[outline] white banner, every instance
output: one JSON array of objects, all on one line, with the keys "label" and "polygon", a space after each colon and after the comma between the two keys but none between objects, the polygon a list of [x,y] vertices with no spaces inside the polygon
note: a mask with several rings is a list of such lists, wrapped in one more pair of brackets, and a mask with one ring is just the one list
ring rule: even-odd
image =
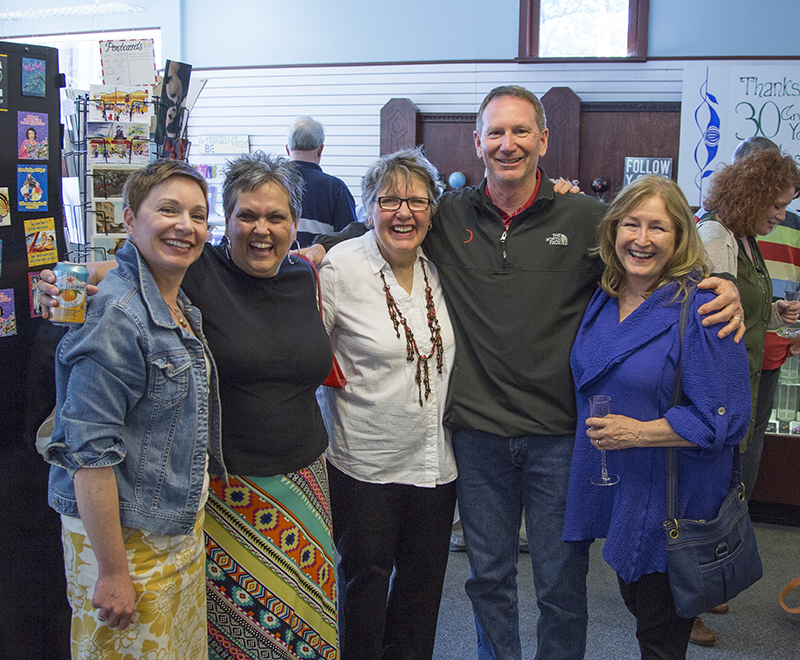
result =
[{"label": "white banner", "polygon": [[730,163],[736,148],[741,141],[754,136],[768,137],[800,164],[800,64],[793,62],[784,66],[722,65],[709,66],[693,65],[685,67],[683,85],[680,152],[678,171],[678,182],[691,205],[700,206],[713,173],[721,165]]}]

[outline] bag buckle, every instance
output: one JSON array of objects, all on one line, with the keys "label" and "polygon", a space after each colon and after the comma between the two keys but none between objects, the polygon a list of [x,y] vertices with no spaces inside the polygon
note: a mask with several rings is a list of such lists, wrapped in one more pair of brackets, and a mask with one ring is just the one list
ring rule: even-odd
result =
[{"label": "bag buckle", "polygon": [[672,539],[677,539],[679,535],[678,527],[678,523],[677,519],[672,520],[674,527],[670,530],[669,534]]}]

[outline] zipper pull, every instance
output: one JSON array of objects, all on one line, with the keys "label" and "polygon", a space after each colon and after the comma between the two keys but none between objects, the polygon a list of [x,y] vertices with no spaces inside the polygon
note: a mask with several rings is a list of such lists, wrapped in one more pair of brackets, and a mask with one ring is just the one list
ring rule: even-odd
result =
[{"label": "zipper pull", "polygon": [[505,263],[507,260],[507,255],[506,242],[508,231],[506,228],[500,238],[502,258]]}]

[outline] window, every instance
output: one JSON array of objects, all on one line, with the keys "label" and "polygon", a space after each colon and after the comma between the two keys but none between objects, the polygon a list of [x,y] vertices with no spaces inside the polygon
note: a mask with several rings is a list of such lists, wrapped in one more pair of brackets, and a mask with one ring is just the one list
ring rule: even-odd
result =
[{"label": "window", "polygon": [[99,40],[141,39],[154,39],[154,45],[156,66],[161,66],[161,44],[160,29],[108,31],[102,32],[39,36],[15,37],[11,40],[19,42],[58,48],[59,66],[60,73],[65,74],[67,87],[84,90],[88,90],[90,84],[102,84],[102,77]]},{"label": "window", "polygon": [[550,58],[602,58],[645,57],[647,50],[647,22],[649,10],[649,0],[520,0],[520,26],[519,59]]}]

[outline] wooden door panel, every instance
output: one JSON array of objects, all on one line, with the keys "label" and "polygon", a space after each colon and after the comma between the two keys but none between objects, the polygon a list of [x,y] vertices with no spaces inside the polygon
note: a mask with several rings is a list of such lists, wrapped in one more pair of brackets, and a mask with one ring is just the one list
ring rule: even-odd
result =
[{"label": "wooden door panel", "polygon": [[[588,194],[593,194],[591,186],[593,180],[601,176],[608,181],[608,192],[603,196],[607,202],[623,187],[625,156],[673,158],[673,179],[677,169],[680,129],[680,103],[581,103],[579,131],[572,120],[552,123],[549,150],[542,162],[548,175],[557,175],[579,180],[581,189]],[[484,166],[476,154],[473,136],[475,113],[447,114],[422,114],[406,99],[392,99],[382,111],[381,141],[382,152],[422,144],[430,160],[436,165],[446,181],[452,172],[461,170],[466,176],[468,185],[478,185],[484,177]],[[574,140],[579,142],[578,172],[575,172],[574,145],[559,146],[559,140]]]},{"label": "wooden door panel", "polygon": [[436,165],[446,182],[450,174],[456,171],[460,171],[465,174],[468,186],[478,185],[484,177],[484,166],[482,160],[477,157],[473,134],[475,127],[475,113],[470,113],[449,115],[445,114],[435,114],[421,115],[421,142],[428,158]]},{"label": "wooden door panel", "polygon": [[680,135],[680,104],[658,104],[652,103],[630,104],[597,104],[582,104],[580,135],[580,164],[577,176],[584,191],[590,191],[592,181],[600,176],[608,181],[608,191],[605,196],[607,202],[624,186],[624,160],[626,156],[673,158],[673,178],[676,178]]}]

